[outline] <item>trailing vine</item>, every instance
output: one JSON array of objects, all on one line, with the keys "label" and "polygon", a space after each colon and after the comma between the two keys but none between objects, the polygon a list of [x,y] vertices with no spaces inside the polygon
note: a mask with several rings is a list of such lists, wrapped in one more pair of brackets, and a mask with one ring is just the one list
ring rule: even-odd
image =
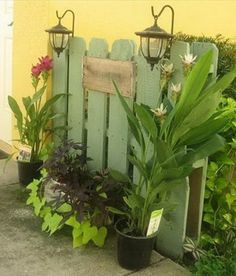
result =
[{"label": "trailing vine", "polygon": [[91,241],[99,247],[103,247],[107,233],[107,226],[111,221],[109,210],[110,207],[116,207],[122,197],[119,192],[119,184],[112,179],[106,171],[94,174],[89,171],[87,167],[87,160],[91,160],[85,156],[85,146],[70,140],[66,140],[54,150],[52,154],[45,163],[41,179],[35,180],[26,187],[30,192],[26,203],[33,206],[35,215],[42,219],[42,231],[46,231],[51,235],[67,226],[72,228],[73,247],[79,247],[86,244]]}]

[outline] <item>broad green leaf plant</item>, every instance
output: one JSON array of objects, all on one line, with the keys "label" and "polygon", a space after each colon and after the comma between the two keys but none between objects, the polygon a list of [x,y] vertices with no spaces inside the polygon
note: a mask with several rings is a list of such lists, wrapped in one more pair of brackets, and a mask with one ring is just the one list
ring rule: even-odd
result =
[{"label": "broad green leaf plant", "polygon": [[43,189],[44,182],[47,177],[47,173],[46,170],[42,170],[42,175],[41,179],[35,179],[26,187],[30,192],[26,204],[28,205],[32,205],[34,212],[34,214],[42,219],[42,224],[41,229],[49,234],[49,236],[62,229],[66,226],[72,227],[73,248],[79,247],[87,244],[91,241],[99,247],[103,247],[107,234],[107,228],[104,226],[100,226],[92,225],[89,218],[82,220],[84,221],[79,222],[76,217],[76,212],[74,212],[71,205],[63,201],[60,202],[60,204],[53,204],[47,201],[46,197],[44,196]]},{"label": "broad green leaf plant", "polygon": [[197,260],[193,267],[194,275],[236,275],[236,263],[235,259],[236,249],[236,166],[236,112],[236,102],[233,98],[228,98],[223,101],[219,108],[228,114],[228,121],[226,127],[220,132],[226,141],[226,145],[223,150],[216,153],[210,157],[207,173],[207,178],[205,190],[205,196],[203,214],[203,220],[200,240],[194,241],[187,237],[184,246],[185,254],[185,261],[189,263]]},{"label": "broad green leaf plant", "polygon": [[201,242],[204,249],[210,250],[214,251],[217,255],[226,257],[233,256],[236,252],[236,244],[235,240],[236,234],[236,116],[235,112],[236,108],[236,101],[231,98],[227,98],[222,108],[227,113],[232,111],[231,116],[228,116],[228,123],[222,134],[225,138],[227,143],[225,148],[211,157],[208,168],[207,177],[205,196],[203,215],[203,220]]},{"label": "broad green leaf plant", "polygon": [[[117,94],[126,113],[131,132],[138,145],[137,149],[132,150],[129,156],[129,162],[139,171],[139,177],[137,181],[128,180],[129,184],[126,190],[127,195],[124,198],[124,208],[121,210],[112,210],[126,215],[129,231],[136,235],[146,236],[148,226],[150,218],[151,212],[157,209],[163,208],[168,209],[168,198],[169,194],[174,187],[181,184],[188,175],[192,172],[194,162],[210,155],[224,147],[224,140],[221,136],[217,134],[225,125],[227,121],[227,113],[221,110],[216,110],[221,100],[221,93],[234,79],[236,75],[236,68],[232,71],[224,76],[219,80],[209,83],[208,76],[212,60],[212,52],[210,51],[201,56],[187,76],[182,92],[176,104],[173,108],[166,108],[163,103],[153,111],[149,107],[142,104],[134,103],[133,110],[129,107],[115,83],[114,84]],[[120,181],[127,182],[127,177],[115,171],[111,170],[112,175]]]},{"label": "broad green leaf plant", "polygon": [[31,73],[32,85],[34,89],[34,93],[32,96],[22,97],[23,109],[22,111],[20,107],[16,100],[12,96],[8,96],[8,102],[11,109],[15,117],[16,121],[16,126],[19,134],[19,138],[18,140],[21,144],[29,146],[31,149],[31,161],[37,161],[41,159],[42,153],[47,139],[53,130],[51,124],[52,120],[58,117],[64,116],[64,114],[55,114],[53,111],[53,105],[65,94],[58,94],[49,98],[49,99],[43,102],[43,98],[46,92],[48,79],[53,66],[52,61],[48,56],[39,59],[39,63],[31,68]]},{"label": "broad green leaf plant", "polygon": [[71,140],[65,140],[52,151],[49,157],[44,163],[42,172],[43,174],[41,180],[35,180],[26,187],[30,192],[27,203],[33,206],[35,215],[42,217],[42,231],[46,231],[51,235],[65,226],[72,227],[73,247],[78,247],[85,245],[91,241],[97,246],[102,247],[105,241],[107,234],[107,227],[111,222],[113,217],[109,211],[108,206],[116,206],[123,198],[119,195],[120,187],[110,176],[106,170],[95,173],[89,170],[87,162],[92,159],[86,156],[86,145]]}]

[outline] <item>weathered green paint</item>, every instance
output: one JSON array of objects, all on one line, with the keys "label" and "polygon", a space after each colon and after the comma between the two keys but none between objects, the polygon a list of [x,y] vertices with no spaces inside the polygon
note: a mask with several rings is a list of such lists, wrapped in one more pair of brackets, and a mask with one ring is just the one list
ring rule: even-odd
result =
[{"label": "weathered green paint", "polygon": [[207,43],[194,42],[191,46],[191,52],[195,55],[200,56],[204,53],[210,50],[214,51],[213,52],[212,65],[210,69],[210,73],[212,73],[212,77],[216,77],[217,75],[217,71],[218,59],[219,51],[215,44],[209,43],[205,42]]},{"label": "weathered green paint", "polygon": [[[58,58],[54,52],[53,57],[53,61],[54,67],[53,65],[52,82],[52,94],[54,95],[58,94],[65,93],[65,97],[64,95],[54,106],[54,109],[57,114],[64,114],[64,117],[58,118],[53,121],[53,123],[54,127],[65,126],[66,124],[67,102],[67,88],[68,82],[67,84],[68,68],[68,49],[66,49],[63,53],[62,52]],[[58,135],[54,136],[54,141],[56,144],[59,143],[60,139],[58,139],[59,135],[61,137],[66,133],[62,130],[57,132]]]},{"label": "weathered green paint", "polygon": [[[161,96],[160,85],[160,66],[155,66],[153,70],[151,70],[150,64],[148,64],[143,56],[142,56],[140,52],[139,55],[135,56],[135,60],[137,63],[137,74],[136,97],[136,102],[145,104],[153,108],[155,108],[159,105]],[[138,144],[132,138],[131,143],[138,155],[140,153],[140,149]],[[135,167],[133,171],[133,176],[134,182],[137,182],[139,177],[139,173],[137,169]]]},{"label": "weathered green paint", "polygon": [[[204,200],[205,184],[206,180],[207,168],[208,163],[206,158],[206,160],[200,160],[194,164],[195,170],[190,178],[190,191],[188,212],[187,229],[187,235],[193,238],[198,239],[200,238],[202,219]],[[210,50],[214,51],[213,52],[212,64],[210,69],[210,73],[209,78],[213,78],[217,76],[217,72],[218,56],[219,52],[217,47],[211,43],[206,43],[194,42],[191,46],[191,52],[198,57]]]},{"label": "weathered green paint", "polygon": [[[190,47],[189,43],[184,42],[180,41],[175,41],[172,46],[171,49],[170,60],[174,65],[174,71],[173,75],[171,79],[171,82],[175,85],[179,83],[181,83],[182,88],[183,86],[185,77],[184,74],[182,61],[181,56],[184,57],[185,54],[189,54],[190,52]],[[170,85],[169,83],[168,95],[170,100],[172,101],[172,96],[171,92]]]},{"label": "weathered green paint", "polygon": [[[157,247],[162,253],[167,254],[173,258],[183,257],[183,242],[186,235],[186,232],[194,238],[199,238],[200,234],[202,217],[204,198],[205,183],[206,179],[207,162],[204,160],[200,160],[194,165],[197,169],[193,172],[192,177],[180,186],[176,187],[172,192],[171,198],[171,202],[177,202],[177,207],[171,214],[171,218],[170,222],[163,221],[161,225],[157,241]],[[180,55],[183,56],[189,53],[199,56],[211,49],[213,50],[213,58],[210,72],[212,76],[216,76],[216,72],[218,55],[218,50],[215,45],[208,43],[193,43],[191,46],[187,43],[178,41],[173,44],[171,51],[171,61],[173,62],[175,71],[171,81],[175,84],[180,83],[184,84],[184,76],[182,63]],[[190,186],[193,190],[191,194]],[[169,90],[169,95],[171,98],[171,94]]]},{"label": "weathered green paint", "polygon": [[157,107],[159,103],[160,97],[160,68],[159,66],[155,66],[152,72],[150,66],[143,57],[144,56],[137,55],[139,56],[135,56],[135,60],[137,63],[137,81],[136,100],[137,102],[146,104],[153,108]]},{"label": "weathered green paint", "polygon": [[186,42],[180,41],[175,41],[172,46],[171,49],[170,59],[171,61],[174,65],[174,74],[172,78],[172,81],[175,82],[183,82],[184,80],[184,76],[182,62],[181,56],[184,57],[184,55],[189,54],[190,52],[190,44]]},{"label": "weathered green paint", "polygon": [[195,169],[191,175],[189,179],[190,191],[189,199],[188,214],[187,222],[186,235],[190,237],[195,239],[199,239],[200,237],[201,232],[201,228],[203,209],[204,197],[207,168],[208,160],[204,159],[195,164]]},{"label": "weathered green paint", "polygon": [[[129,134],[127,118],[118,98],[117,95],[110,95],[109,110],[109,119],[108,142],[108,167],[119,170],[124,173],[127,172],[128,166],[127,156],[128,144],[128,136]],[[134,54],[134,45],[132,41],[126,40],[116,40],[112,46],[112,50],[110,55],[110,59],[115,60],[131,60]],[[133,100],[129,99],[126,99],[127,103],[131,106]]]},{"label": "weathered green paint", "polygon": [[[87,133],[87,155],[93,159],[89,164],[91,169],[95,169],[99,170],[103,168],[105,163],[106,141],[106,129],[107,107],[107,95],[108,94],[89,90],[88,93],[88,110]],[[89,45],[88,56],[92,57],[107,58],[108,54],[108,45],[106,41],[102,39],[97,39],[93,38]]]},{"label": "weathered green paint", "polygon": [[176,259],[181,258],[183,254],[183,243],[185,238],[186,230],[187,212],[188,208],[189,188],[189,182],[187,177],[186,180],[181,184],[174,188],[171,192],[170,201],[170,205],[173,204],[174,210],[168,216],[168,221],[163,216],[160,226],[156,244],[157,251],[171,258]]},{"label": "weathered green paint", "polygon": [[[82,86],[82,58],[86,51],[86,46],[84,40],[80,38],[72,38],[70,42],[69,85],[69,123],[72,128],[69,132],[69,138],[82,141],[85,128],[87,128],[87,136],[88,156],[92,158],[91,168],[98,170],[107,166],[121,171],[126,173],[128,169],[128,165],[127,156],[130,146],[135,146],[138,151],[137,146],[129,135],[128,123],[123,109],[117,96],[95,91],[88,91],[88,119],[84,122],[84,90]],[[151,71],[149,66],[141,55],[134,55],[135,50],[135,46],[133,42],[129,40],[118,40],[114,42],[109,56],[107,41],[100,39],[92,39],[89,46],[88,55],[92,57],[107,58],[114,60],[133,60],[137,62],[137,72],[136,101],[155,108],[160,101],[160,68]],[[176,207],[170,215],[170,221],[163,219],[161,223],[156,246],[159,251],[170,257],[175,258],[181,257],[183,253],[182,245],[186,234],[186,226],[189,234],[194,228],[187,224],[188,207],[192,208],[189,202],[189,182],[188,177],[181,185],[173,189],[170,200],[170,204],[176,204]],[[182,67],[182,62],[180,56],[191,52],[195,55],[200,55],[210,49],[214,50],[213,65],[211,71],[212,75],[216,77],[216,71],[218,51],[214,45],[207,43],[194,43],[191,47],[188,43],[176,41],[172,46],[171,53],[171,62],[173,62],[175,71],[171,81],[176,84],[180,82],[184,84],[184,77]],[[206,160],[201,160],[194,165],[202,172],[195,175],[195,181],[199,186],[197,197],[198,202],[194,212],[196,216],[192,221],[188,220],[188,223],[193,223],[196,227],[195,236],[199,236],[201,224],[205,182],[206,174]],[[59,59],[54,57],[53,93],[67,92],[67,56],[64,52]],[[66,110],[66,102],[64,98],[57,106],[59,112]],[[125,99],[131,108],[134,100],[133,99]],[[134,180],[138,177],[137,172],[134,170]],[[191,177],[189,181],[193,181]]]},{"label": "weathered green paint", "polygon": [[115,60],[127,61],[132,60],[133,57],[135,53],[135,47],[136,49],[135,43],[131,40],[124,39],[120,39],[115,41],[114,42],[112,45],[112,49],[110,55],[110,59]]},{"label": "weathered green paint", "polygon": [[[183,183],[174,188],[171,192],[170,200],[170,204],[176,204],[176,208],[172,211],[170,215],[171,218],[168,222],[163,219],[163,223],[161,223],[160,229],[157,240],[156,246],[159,251],[171,257],[176,259],[183,256],[183,242],[185,238],[186,230],[187,215],[189,194],[189,189],[188,178]],[[189,53],[190,49],[190,45],[185,42],[180,42],[178,41],[173,44],[171,51],[171,55],[170,59],[174,66],[174,73],[171,81],[175,84],[184,82],[183,68],[182,63],[180,56],[184,56],[185,54]],[[170,98],[172,96],[169,94]]]},{"label": "weathered green paint", "polygon": [[70,39],[69,62],[69,102],[68,119],[68,123],[71,128],[68,133],[68,137],[76,141],[83,142],[84,120],[84,91],[82,85],[83,72],[82,65],[83,61],[83,57],[85,54],[86,48],[86,44],[83,38],[75,37]]}]

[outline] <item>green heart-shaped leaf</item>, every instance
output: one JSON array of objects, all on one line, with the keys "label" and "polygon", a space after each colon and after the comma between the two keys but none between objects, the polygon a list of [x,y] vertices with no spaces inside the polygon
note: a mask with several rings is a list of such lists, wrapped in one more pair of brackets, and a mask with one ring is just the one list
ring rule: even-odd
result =
[{"label": "green heart-shaped leaf", "polygon": [[72,216],[65,222],[65,224],[73,227],[74,228],[75,228],[79,229],[81,226],[81,225],[77,220],[75,216],[76,215]]},{"label": "green heart-shaped leaf", "polygon": [[107,231],[106,227],[100,227],[97,232],[97,235],[96,236],[92,238],[93,242],[99,247],[103,247],[105,240],[105,239],[107,235]]},{"label": "green heart-shaped leaf", "polygon": [[74,239],[75,239],[80,236],[81,236],[83,232],[81,228],[73,228],[72,234],[73,238]]},{"label": "green heart-shaped leaf", "polygon": [[94,226],[90,227],[91,226],[87,222],[86,225],[82,225],[83,227],[83,241],[82,239],[83,244],[86,244],[97,235],[98,231],[97,227]]},{"label": "green heart-shaped leaf", "polygon": [[73,248],[74,248],[82,246],[83,242],[82,244],[82,237],[84,236],[81,235],[73,239]]}]

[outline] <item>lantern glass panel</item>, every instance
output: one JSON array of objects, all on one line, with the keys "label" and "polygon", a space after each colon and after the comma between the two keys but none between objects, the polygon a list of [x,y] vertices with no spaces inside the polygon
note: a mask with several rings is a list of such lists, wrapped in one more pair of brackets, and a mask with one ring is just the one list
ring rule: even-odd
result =
[{"label": "lantern glass panel", "polygon": [[162,39],[162,47],[160,48],[160,52],[159,56],[161,59],[164,55],[166,51],[166,49],[168,45],[168,40],[166,39]]},{"label": "lantern glass panel", "polygon": [[142,51],[144,56],[153,58],[160,57],[160,58],[164,55],[167,45],[167,39],[159,38],[151,38],[143,37],[142,40]]},{"label": "lantern glass panel", "polygon": [[142,50],[141,48],[144,57],[145,57],[149,56],[148,51],[148,39],[150,38],[145,37],[141,37],[141,46]]},{"label": "lantern glass panel", "polygon": [[66,34],[67,35],[56,33],[55,33],[51,35],[50,39],[51,45],[53,45],[54,48],[66,48],[68,41],[68,35]]},{"label": "lantern glass panel", "polygon": [[150,38],[149,46],[150,56],[151,57],[155,58],[159,56],[162,46],[162,40],[158,38]]}]

